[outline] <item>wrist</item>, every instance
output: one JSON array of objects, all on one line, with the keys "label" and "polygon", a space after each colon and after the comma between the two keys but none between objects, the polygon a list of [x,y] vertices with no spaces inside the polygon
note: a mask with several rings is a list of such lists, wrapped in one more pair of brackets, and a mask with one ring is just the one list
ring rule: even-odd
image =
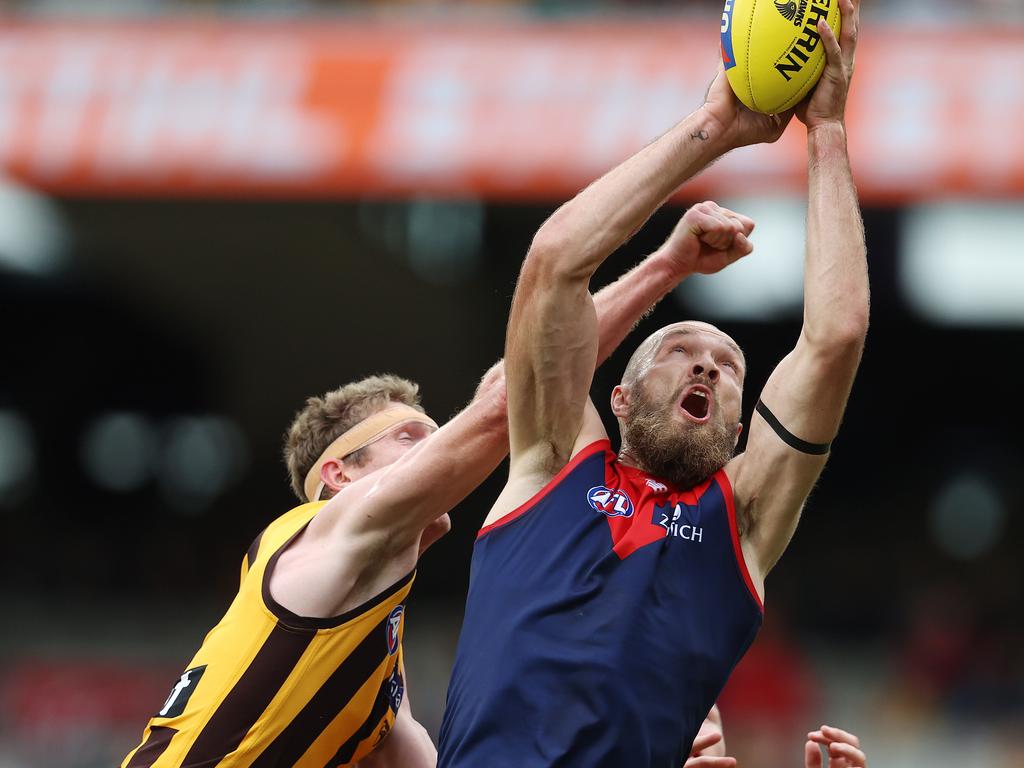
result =
[{"label": "wrist", "polygon": [[808,140],[820,143],[840,143],[845,146],[846,140],[846,131],[845,120],[841,119],[821,121],[807,127]]},{"label": "wrist", "polygon": [[693,274],[693,270],[685,263],[681,262],[680,258],[669,248],[662,246],[646,259],[646,263],[656,281],[661,284],[674,286]]},{"label": "wrist", "polygon": [[680,125],[685,129],[685,139],[699,143],[709,159],[716,159],[739,146],[728,125],[720,120],[709,107],[706,103]]},{"label": "wrist", "polygon": [[838,153],[845,156],[847,151],[847,136],[845,123],[841,120],[821,122],[807,128],[808,152],[811,160],[819,160]]}]

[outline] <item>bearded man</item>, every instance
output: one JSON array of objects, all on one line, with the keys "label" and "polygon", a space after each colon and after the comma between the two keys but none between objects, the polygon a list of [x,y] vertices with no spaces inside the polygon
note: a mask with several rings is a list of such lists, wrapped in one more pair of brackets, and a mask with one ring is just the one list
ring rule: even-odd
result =
[{"label": "bearded man", "polygon": [[[869,295],[864,234],[846,146],[845,111],[857,33],[857,0],[842,0],[842,44],[823,21],[818,28],[829,62],[813,96],[795,111],[808,130],[809,199],[803,328],[795,347],[775,369],[761,393],[744,454],[733,456],[740,429],[745,357],[734,340],[713,325],[684,321],[659,330],[639,346],[610,400],[623,437],[617,456],[588,394],[599,347],[588,284],[595,271],[683,182],[732,147],[778,139],[792,114],[769,117],[744,110],[720,73],[702,108],[561,207],[540,229],[523,264],[505,339],[511,473],[475,544],[470,589],[441,734],[439,768],[679,768],[729,675],[760,629],[765,578],[792,538],[801,509],[825,462],[848,398],[867,332]],[[750,252],[753,221],[706,202],[691,209],[661,250],[682,274],[714,273]]]}]

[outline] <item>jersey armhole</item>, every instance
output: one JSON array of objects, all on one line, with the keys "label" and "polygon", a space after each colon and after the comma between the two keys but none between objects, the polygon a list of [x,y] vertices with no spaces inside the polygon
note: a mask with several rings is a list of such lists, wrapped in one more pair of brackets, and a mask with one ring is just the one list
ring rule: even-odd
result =
[{"label": "jersey armhole", "polygon": [[569,474],[574,470],[585,460],[600,452],[610,450],[610,440],[605,437],[584,447],[553,477],[538,491],[525,502],[492,523],[480,529],[476,538],[480,539],[489,533],[512,522],[530,510],[550,492]]},{"label": "jersey armhole", "polygon": [[739,536],[733,491],[731,483],[724,469],[720,469],[715,476],[721,490],[726,503],[730,533],[736,562],[740,575],[756,605],[762,614],[764,613],[764,606],[751,577],[745,561]]},{"label": "jersey armhole", "polygon": [[330,617],[311,617],[299,615],[280,604],[273,596],[270,589],[270,580],[278,560],[291,543],[297,539],[307,528],[310,521],[308,521],[275,550],[269,559],[261,576],[260,595],[264,608],[281,624],[289,628],[302,631],[332,630],[362,617],[403,589],[411,585],[416,573],[415,568],[390,586],[361,604],[341,614]]}]

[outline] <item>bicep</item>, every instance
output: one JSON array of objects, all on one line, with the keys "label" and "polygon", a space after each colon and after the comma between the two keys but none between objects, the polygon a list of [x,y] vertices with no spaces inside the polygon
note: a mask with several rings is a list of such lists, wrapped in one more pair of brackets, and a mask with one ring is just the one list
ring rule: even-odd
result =
[{"label": "bicep", "polygon": [[821,446],[831,443],[840,425],[860,356],[859,350],[817,352],[801,339],[796,348],[780,362],[764,387],[760,400],[775,418],[787,437],[756,411],[752,413],[746,450],[736,461],[734,468],[737,503],[746,522],[746,540],[755,552],[762,577],[782,554],[794,532],[804,503],[826,463],[828,453],[809,453],[810,446],[794,447],[803,443]]},{"label": "bicep", "polygon": [[513,473],[527,473],[557,468],[567,461],[581,426],[597,356],[598,343],[596,314],[586,276],[565,274],[544,267],[529,255],[518,283],[509,321],[506,343],[506,372],[508,383],[509,438]]}]

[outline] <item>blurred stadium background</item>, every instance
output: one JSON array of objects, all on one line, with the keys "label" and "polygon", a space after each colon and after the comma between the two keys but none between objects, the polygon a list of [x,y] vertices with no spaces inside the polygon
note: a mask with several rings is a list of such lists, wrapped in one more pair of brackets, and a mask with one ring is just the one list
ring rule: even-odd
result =
[{"label": "blurred stadium background", "polygon": [[[469,398],[479,375],[501,354],[505,319],[519,263],[537,226],[559,202],[697,106],[716,65],[719,1],[211,2],[9,0],[0,4],[0,500],[6,534],[0,564],[0,768],[88,768],[117,765],[234,592],[241,556],[258,530],[293,505],[280,457],[280,436],[305,397],[373,372],[393,371],[421,382],[428,410],[445,418]],[[865,0],[863,40],[849,118],[851,151],[864,205],[873,280],[873,326],[844,429],[794,542],[768,583],[766,628],[722,697],[728,741],[746,768],[797,767],[805,731],[827,721],[861,734],[873,766],[890,768],[1024,767],[1024,500],[1020,358],[1024,343],[1024,8],[1020,0]],[[642,328],[693,315],[718,323],[740,340],[750,361],[746,414],[771,366],[790,348],[799,327],[804,165],[802,129],[795,125],[777,146],[739,151],[715,166],[619,253],[598,276],[605,283],[658,244],[686,204],[709,196],[757,218],[756,255],[718,278],[687,282]],[[425,556],[411,602],[407,645],[414,712],[436,733],[460,619],[473,535],[501,483],[496,476],[456,512],[454,532]],[[593,395],[605,402],[629,351],[598,373]]]}]

